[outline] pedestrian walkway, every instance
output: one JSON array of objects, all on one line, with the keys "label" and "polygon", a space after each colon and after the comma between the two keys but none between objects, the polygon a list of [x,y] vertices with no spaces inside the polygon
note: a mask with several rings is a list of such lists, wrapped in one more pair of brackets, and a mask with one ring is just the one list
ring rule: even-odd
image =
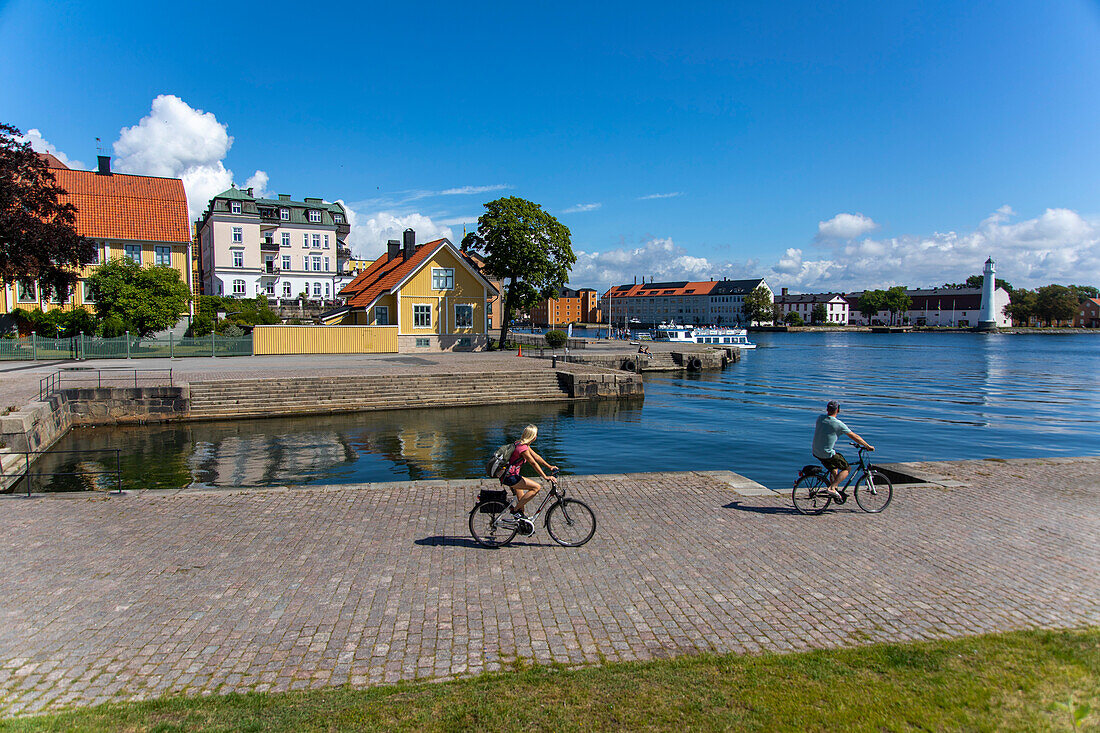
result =
[{"label": "pedestrian walkway", "polygon": [[0,542],[6,566],[0,578],[0,704],[9,716],[55,707],[166,695],[315,688],[463,675],[504,667],[516,659],[573,664],[661,657],[683,653],[784,651],[891,640],[929,639],[1031,627],[1100,625],[1100,458],[911,464],[914,469],[943,478],[939,486],[899,487],[887,512],[872,517],[847,504],[816,518],[795,514],[786,497],[709,474],[637,474],[575,478],[571,490],[594,505],[600,523],[594,540],[579,549],[560,548],[543,532],[499,551],[478,548],[468,536],[466,520],[477,482],[431,482],[257,491],[146,493],[122,497],[7,499],[0,503]]}]

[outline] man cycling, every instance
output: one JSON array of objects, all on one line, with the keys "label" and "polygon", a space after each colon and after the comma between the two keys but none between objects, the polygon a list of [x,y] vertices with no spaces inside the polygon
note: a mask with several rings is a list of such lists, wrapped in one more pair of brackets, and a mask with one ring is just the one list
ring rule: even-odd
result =
[{"label": "man cycling", "polygon": [[873,452],[874,448],[846,426],[837,416],[841,408],[837,401],[833,400],[827,403],[826,414],[818,416],[816,424],[812,447],[813,454],[829,472],[830,482],[828,493],[835,499],[841,499],[837,487],[849,475],[849,464],[843,456],[834,449],[838,436],[844,435]]}]

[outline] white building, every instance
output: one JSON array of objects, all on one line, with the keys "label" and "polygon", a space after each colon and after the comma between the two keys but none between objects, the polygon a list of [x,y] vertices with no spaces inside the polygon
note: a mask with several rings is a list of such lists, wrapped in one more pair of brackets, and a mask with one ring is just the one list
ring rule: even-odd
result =
[{"label": "white building", "polygon": [[673,323],[695,325],[730,325],[747,324],[748,318],[743,309],[744,297],[760,286],[771,295],[772,291],[762,278],[755,279],[688,282],[644,282],[615,286],[601,296],[600,307],[612,325],[625,325],[651,326],[663,323]]},{"label": "white building", "polygon": [[806,324],[811,322],[814,308],[819,304],[825,305],[826,311],[825,325],[847,325],[849,318],[849,303],[841,293],[797,294],[789,294],[787,288],[781,288],[781,294],[774,299],[774,303],[780,307],[784,320],[789,313],[797,313]]},{"label": "white building", "polygon": [[199,267],[204,294],[249,298],[264,294],[270,299],[296,299],[303,296],[310,301],[336,301],[336,295],[351,279],[344,266],[351,254],[344,241],[350,230],[347,213],[341,204],[325,202],[318,198],[306,198],[302,201],[292,201],[289,195],[280,194],[278,199],[255,198],[250,190],[232,188],[212,198],[203,216],[196,224],[200,256]]},{"label": "white building", "polygon": [[[931,289],[910,289],[906,291],[912,302],[910,309],[901,314],[900,323],[906,325],[962,328],[977,327],[982,303],[982,290],[978,288],[935,288]],[[857,309],[862,290],[844,295],[849,305],[849,322],[854,325],[890,325],[892,315],[887,311],[881,311],[868,319]],[[1009,293],[998,286],[993,292],[993,313],[998,327],[1009,327],[1012,319],[1004,312],[1010,301]]]}]

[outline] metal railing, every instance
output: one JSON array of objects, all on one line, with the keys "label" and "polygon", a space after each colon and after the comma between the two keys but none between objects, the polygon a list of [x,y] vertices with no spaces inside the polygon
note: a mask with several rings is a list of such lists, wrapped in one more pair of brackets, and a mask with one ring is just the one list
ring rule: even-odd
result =
[{"label": "metal railing", "polygon": [[252,356],[252,336],[228,337],[212,333],[205,337],[178,337],[171,334],[164,338],[143,338],[129,334],[113,338],[96,337],[82,334],[69,338],[57,339],[40,337],[36,335],[14,339],[0,338],[0,360],[50,360],[120,358],[132,359],[143,358],[172,358],[202,356]]},{"label": "metal railing", "polygon": [[168,386],[174,386],[173,369],[138,369],[116,368],[97,369],[76,367],[63,369],[40,379],[40,401],[67,386],[78,387],[94,386],[99,387],[129,387],[131,380],[135,388],[141,386],[139,380],[143,378],[163,381],[166,377]]},{"label": "metal railing", "polygon": [[[0,478],[15,478],[10,487],[13,494],[19,481],[24,481],[26,486],[26,493],[28,497],[32,495],[32,478],[36,477],[40,479],[45,476],[72,476],[83,477],[105,475],[114,475],[115,491],[109,493],[122,494],[121,471],[121,449],[84,449],[80,450],[20,451],[12,451],[11,455],[24,455],[24,470],[18,474],[10,474],[6,476],[0,471]],[[101,470],[85,469],[78,471],[39,471],[32,474],[30,456],[69,454],[110,454],[114,453],[115,467]]]}]

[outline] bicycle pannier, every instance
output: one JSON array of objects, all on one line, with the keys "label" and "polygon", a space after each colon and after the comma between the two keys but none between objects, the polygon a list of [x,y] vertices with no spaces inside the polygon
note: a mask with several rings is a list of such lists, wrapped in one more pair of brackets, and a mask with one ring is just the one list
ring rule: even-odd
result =
[{"label": "bicycle pannier", "polygon": [[483,489],[479,492],[478,499],[481,513],[486,513],[495,514],[503,512],[506,508],[508,504],[508,494],[506,490],[492,489]]}]

